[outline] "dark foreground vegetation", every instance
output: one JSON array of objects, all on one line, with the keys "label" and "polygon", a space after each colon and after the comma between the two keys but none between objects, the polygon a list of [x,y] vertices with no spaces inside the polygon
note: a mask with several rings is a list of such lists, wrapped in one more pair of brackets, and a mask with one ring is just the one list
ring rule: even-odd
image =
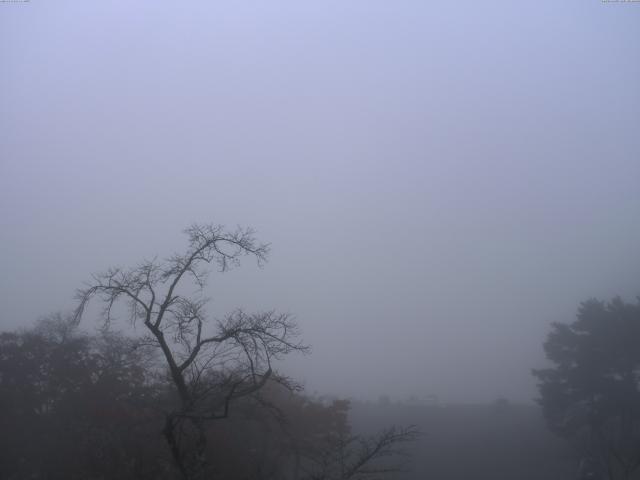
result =
[{"label": "dark foreground vegetation", "polygon": [[584,478],[631,479],[640,477],[640,299],[634,304],[626,303],[618,297],[607,303],[592,299],[581,304],[575,321],[569,324],[555,323],[544,345],[546,356],[553,366],[532,371],[539,381],[540,401],[547,424],[553,432],[569,441],[583,456],[580,469]]},{"label": "dark foreground vegetation", "polygon": [[[128,269],[112,269],[94,276],[78,293],[78,307],[72,315],[51,315],[29,330],[0,333],[0,478],[10,480],[35,479],[155,479],[356,480],[388,478],[452,480],[464,479],[629,480],[640,477],[640,306],[615,299],[608,303],[591,300],[582,304],[573,324],[555,323],[544,346],[550,364],[533,372],[539,383],[539,405],[519,406],[502,399],[489,406],[451,406],[394,404],[388,401],[370,404],[306,397],[295,380],[279,374],[274,363],[289,354],[307,352],[293,317],[273,311],[248,313],[238,310],[213,321],[206,312],[207,265],[216,265],[222,273],[248,255],[263,263],[269,247],[256,241],[251,230],[228,231],[220,226],[194,226],[187,230],[187,250],[160,262],[155,258]],[[98,332],[90,335],[80,327],[90,302],[95,300],[102,307]],[[127,316],[135,336],[115,332],[111,322],[116,311]]]},{"label": "dark foreground vegetation", "polygon": [[[0,479],[173,479],[185,476],[165,438],[166,421],[175,409],[175,391],[165,372],[155,368],[154,352],[122,335],[106,331],[94,336],[82,334],[69,319],[54,315],[27,332],[0,333]],[[207,438],[203,478],[238,479],[317,479],[364,478],[377,473],[396,470],[395,463],[388,461],[402,444],[417,437],[414,429],[383,428],[375,435],[364,437],[353,434],[349,424],[349,402],[337,400],[330,402],[313,401],[274,382],[267,382],[257,395],[246,396],[238,400],[223,421],[205,423],[204,432]],[[182,451],[192,451],[188,442],[194,438],[181,431]]]}]

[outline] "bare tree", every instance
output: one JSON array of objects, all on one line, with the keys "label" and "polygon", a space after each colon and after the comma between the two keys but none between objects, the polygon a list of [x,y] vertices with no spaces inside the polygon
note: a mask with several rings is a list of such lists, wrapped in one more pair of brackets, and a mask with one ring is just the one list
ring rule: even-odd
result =
[{"label": "bare tree", "polygon": [[[115,305],[123,301],[132,324],[142,323],[146,332],[140,339],[140,344],[152,344],[160,349],[177,396],[175,408],[167,414],[163,432],[177,467],[185,478],[190,480],[204,478],[208,468],[205,456],[207,440],[205,424],[208,420],[227,418],[232,403],[241,398],[256,396],[268,381],[276,381],[291,389],[297,387],[291,380],[276,373],[273,368],[272,361],[292,352],[306,352],[309,348],[298,341],[298,328],[291,316],[270,311],[250,314],[237,310],[218,320],[210,321],[205,310],[208,299],[202,295],[207,279],[209,265],[216,265],[221,273],[238,264],[243,256],[253,256],[260,266],[268,257],[269,245],[257,243],[251,229],[225,230],[223,226],[194,225],[185,231],[188,237],[188,247],[185,253],[174,255],[163,261],[149,260],[129,269],[114,268],[92,277],[92,281],[77,293],[78,305],[74,319],[79,322],[90,299],[97,297],[103,304],[102,319],[109,326]],[[189,293],[195,285],[196,293]]]}]

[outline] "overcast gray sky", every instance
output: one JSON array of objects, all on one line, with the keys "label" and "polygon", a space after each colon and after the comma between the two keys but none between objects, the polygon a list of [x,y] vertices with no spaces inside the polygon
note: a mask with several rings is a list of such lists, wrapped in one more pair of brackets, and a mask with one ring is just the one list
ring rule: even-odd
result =
[{"label": "overcast gray sky", "polygon": [[318,392],[370,398],[436,394],[446,401],[489,401],[501,395],[524,402],[536,395],[530,368],[543,364],[542,344],[551,321],[571,321],[578,302],[592,296],[607,298],[619,294],[632,301],[640,289],[640,3],[604,3],[598,0],[480,1],[293,1],[227,2],[35,1],[0,4],[0,329],[26,326],[47,312],[72,308],[74,290],[93,272],[180,250],[185,245],[180,231],[194,221],[253,226],[273,248],[270,262],[262,271],[249,261],[240,270],[211,278],[212,312],[218,315],[237,307],[295,312],[314,353],[288,361],[284,368]]}]

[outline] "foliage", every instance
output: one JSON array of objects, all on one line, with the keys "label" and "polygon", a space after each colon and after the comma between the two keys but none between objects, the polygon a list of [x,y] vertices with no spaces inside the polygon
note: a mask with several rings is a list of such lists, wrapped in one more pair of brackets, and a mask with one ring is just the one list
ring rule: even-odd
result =
[{"label": "foliage", "polygon": [[612,478],[629,478],[640,465],[640,303],[629,304],[616,297],[609,303],[592,300],[582,303],[578,311],[577,320],[570,324],[555,323],[544,345],[547,358],[554,364],[551,368],[534,370],[534,375],[539,379],[540,402],[549,427],[555,432],[580,444],[589,455],[602,461]]},{"label": "foliage", "polygon": [[0,334],[0,432],[0,478],[17,478],[85,479],[90,478],[162,478],[170,469],[170,463],[158,461],[156,453],[159,445],[156,426],[159,416],[157,410],[157,392],[144,367],[147,353],[134,347],[130,339],[112,332],[104,332],[94,337],[81,334],[70,320],[57,315],[41,321],[35,329],[26,332]]}]

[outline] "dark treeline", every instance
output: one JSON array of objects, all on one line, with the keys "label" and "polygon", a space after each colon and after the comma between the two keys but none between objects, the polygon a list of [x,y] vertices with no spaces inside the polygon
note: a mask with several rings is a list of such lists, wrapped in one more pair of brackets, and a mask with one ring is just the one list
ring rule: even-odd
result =
[{"label": "dark treeline", "polygon": [[[40,322],[32,329],[0,335],[0,479],[171,479],[182,477],[162,434],[166,418],[176,401],[172,383],[160,367],[155,352],[118,333],[103,330],[95,335],[83,334],[69,318],[56,315]],[[288,390],[272,381],[262,389],[259,396],[246,397],[238,401],[225,420],[207,425],[207,478],[243,478],[266,479],[289,478],[350,478],[393,468],[389,462],[383,462],[401,442],[414,436],[410,431],[391,428],[369,438],[352,435],[348,417],[350,402],[314,400]]]},{"label": "dark treeline", "polygon": [[[207,425],[209,478],[283,479],[304,478],[342,478],[342,455],[357,461],[373,453],[382,437],[376,433],[393,424],[415,424],[423,433],[401,449],[407,456],[396,456],[391,463],[386,455],[400,450],[393,444],[374,460],[372,471],[393,467],[393,478],[459,480],[472,477],[483,479],[638,479],[637,470],[622,471],[626,453],[629,465],[638,459],[638,417],[623,423],[618,415],[630,415],[629,411],[613,409],[631,400],[637,409],[637,397],[623,395],[617,404],[603,394],[595,397],[607,402],[609,411],[605,416],[604,407],[593,411],[591,421],[596,422],[595,411],[601,415],[601,422],[592,424],[576,416],[588,412],[586,403],[579,401],[574,405],[552,403],[547,395],[540,397],[544,407],[517,405],[501,398],[491,405],[445,405],[383,400],[368,403],[312,398],[288,390],[275,383],[267,384],[259,397],[244,398],[237,403],[227,419]],[[124,335],[104,329],[92,335],[82,332],[68,317],[53,315],[27,330],[0,333],[0,479],[173,479],[181,476],[161,431],[175,401],[174,387],[163,370],[156,351]],[[555,341],[560,325],[555,327],[546,348],[560,348],[561,342]],[[581,310],[582,315],[597,308],[607,311],[603,303],[591,302]],[[627,428],[616,429],[616,424],[637,428],[624,444]],[[595,436],[592,427],[606,426],[606,435]],[[538,376],[551,374],[552,368],[536,372]],[[563,417],[557,409],[561,407],[569,410]],[[600,363],[606,373],[613,370]],[[603,388],[597,382],[590,388]],[[607,465],[615,471],[606,473]]]},{"label": "dark treeline", "polygon": [[[295,381],[277,372],[276,361],[291,353],[308,352],[292,316],[271,311],[248,314],[239,309],[218,320],[208,319],[204,292],[210,263],[224,272],[249,255],[261,262],[267,258],[268,245],[258,243],[250,229],[227,230],[219,226],[195,225],[187,230],[187,249],[164,260],[144,261],[130,269],[112,269],[97,275],[78,292],[78,303],[73,315],[54,314],[40,321],[32,328],[0,335],[0,478],[10,480],[35,479],[179,479],[332,480],[389,478],[454,480],[469,479],[531,479],[628,480],[640,478],[640,303],[630,304],[617,298],[608,303],[592,300],[582,303],[574,323],[555,323],[544,345],[548,367],[532,370],[540,389],[539,406],[517,406],[502,398],[489,406],[452,406],[397,404],[384,397],[375,405],[337,399],[309,398]],[[102,304],[100,328],[92,335],[81,328],[81,320],[91,300]],[[128,336],[112,329],[113,311],[122,306],[138,336]]]}]

